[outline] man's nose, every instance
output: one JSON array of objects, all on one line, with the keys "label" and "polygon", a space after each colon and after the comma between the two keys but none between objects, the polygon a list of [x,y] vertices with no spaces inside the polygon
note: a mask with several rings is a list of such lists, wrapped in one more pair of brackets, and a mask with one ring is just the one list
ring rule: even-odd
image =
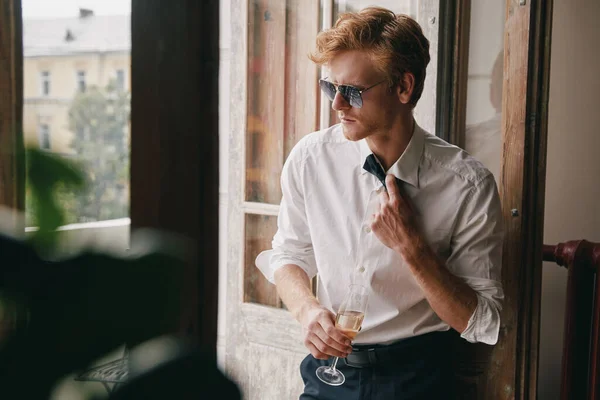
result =
[{"label": "man's nose", "polygon": [[351,106],[340,93],[336,91],[336,94],[332,103],[332,109],[336,111],[349,109]]}]

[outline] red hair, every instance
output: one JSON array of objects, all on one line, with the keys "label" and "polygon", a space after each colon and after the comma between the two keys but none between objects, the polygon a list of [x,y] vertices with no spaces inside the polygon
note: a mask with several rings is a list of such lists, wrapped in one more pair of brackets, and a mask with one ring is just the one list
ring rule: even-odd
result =
[{"label": "red hair", "polygon": [[410,104],[414,106],[422,95],[426,73],[426,68],[430,60],[429,49],[429,41],[425,37],[419,24],[409,16],[401,14],[396,15],[392,11],[377,7],[369,7],[355,13],[345,13],[340,16],[333,27],[318,34],[316,42],[316,50],[308,57],[318,65],[328,64],[332,59],[342,52],[356,50],[368,52],[375,65],[381,72],[386,74],[391,88],[399,83],[405,73],[413,73],[415,81]]}]

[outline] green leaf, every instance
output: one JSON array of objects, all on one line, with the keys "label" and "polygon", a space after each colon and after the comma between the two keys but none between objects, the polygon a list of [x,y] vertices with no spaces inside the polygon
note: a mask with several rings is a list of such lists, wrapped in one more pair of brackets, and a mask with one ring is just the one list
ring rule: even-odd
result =
[{"label": "green leaf", "polygon": [[34,233],[31,239],[37,248],[44,250],[50,250],[56,243],[56,230],[65,223],[65,213],[57,201],[58,189],[62,187],[78,190],[84,187],[84,173],[73,163],[57,155],[34,148],[28,148],[26,152],[27,166],[27,179],[29,194],[33,200],[30,204],[33,208],[33,218],[39,230]]}]

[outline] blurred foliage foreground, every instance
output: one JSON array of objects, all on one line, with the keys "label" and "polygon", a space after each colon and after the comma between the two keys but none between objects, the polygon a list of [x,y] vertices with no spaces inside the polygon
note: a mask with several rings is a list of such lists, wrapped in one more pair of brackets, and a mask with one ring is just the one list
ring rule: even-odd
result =
[{"label": "blurred foliage foreground", "polygon": [[[148,232],[139,240],[132,238],[130,251],[111,254],[87,249],[68,259],[52,260],[44,256],[52,253],[52,248],[56,243],[56,229],[62,222],[60,206],[54,202],[53,193],[58,184],[80,185],[80,173],[58,159],[38,152],[28,154],[30,184],[35,195],[35,214],[40,229],[26,241],[0,235],[0,399],[48,399],[55,383],[67,374],[85,369],[94,360],[123,344],[134,350],[151,339],[171,335],[177,338],[185,311],[184,299],[189,300],[186,272],[190,264],[184,254],[191,254],[183,243],[156,232]],[[156,367],[134,377],[113,394],[114,399],[174,399],[201,398],[215,388],[220,398],[239,398],[237,387],[217,370],[215,361],[190,348]]]}]

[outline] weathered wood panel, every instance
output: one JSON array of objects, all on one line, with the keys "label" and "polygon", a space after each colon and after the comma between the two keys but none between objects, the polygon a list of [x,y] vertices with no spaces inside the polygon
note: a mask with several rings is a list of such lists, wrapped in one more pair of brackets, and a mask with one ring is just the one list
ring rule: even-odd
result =
[{"label": "weathered wood panel", "polygon": [[[277,0],[261,1],[231,0],[231,36],[239,40],[232,40],[230,82],[230,154],[228,237],[230,243],[227,256],[228,286],[225,318],[227,337],[225,364],[226,371],[239,383],[246,399],[297,398],[303,388],[299,372],[300,361],[308,352],[303,348],[300,326],[286,310],[244,302],[252,299],[248,290],[264,290],[256,287],[250,288],[247,280],[251,272],[259,274],[247,252],[248,239],[245,221],[256,218],[250,214],[276,216],[279,208],[278,202],[265,198],[248,200],[248,183],[256,177],[276,177],[268,185],[279,185],[279,176],[286,154],[299,138],[315,129],[318,116],[317,68],[310,65],[306,56],[308,46],[313,44],[318,28],[318,1]],[[264,122],[264,134],[272,145],[261,148],[261,154],[267,162],[260,166],[269,168],[262,173],[248,176],[253,148],[249,128],[258,125],[256,115]],[[253,54],[257,43],[264,47],[257,49],[267,54],[258,65],[247,61]],[[256,104],[252,79],[259,79],[263,93]],[[273,232],[256,231],[255,236],[270,242]],[[259,77],[249,68],[265,69]],[[251,114],[256,108],[259,114]]]},{"label": "weathered wood panel", "polygon": [[288,1],[289,5],[288,15],[295,16],[288,19],[286,63],[286,109],[285,158],[292,148],[303,136],[314,131],[318,130],[319,110],[319,89],[318,84],[319,70],[316,65],[308,60],[308,54],[314,50],[317,32],[319,31],[319,0]]},{"label": "weathered wood panel", "polygon": [[244,357],[239,361],[244,362],[246,360],[249,373],[242,386],[245,399],[252,400],[283,399],[297,399],[303,391],[303,383],[299,371],[300,364],[305,355],[283,350],[278,350],[275,354],[272,347],[259,344],[250,343],[245,349]]},{"label": "weathered wood panel", "polygon": [[241,307],[241,315],[245,321],[242,333],[248,342],[258,343],[271,346],[277,348],[289,350],[301,353],[308,354],[308,350],[303,345],[302,329],[299,323],[295,321],[288,311],[260,305],[250,304],[243,304]]},{"label": "weathered wood panel", "polygon": [[542,247],[546,141],[546,130],[549,69],[549,35],[552,1],[538,2],[508,0],[506,14],[503,101],[503,147],[500,186],[505,228],[505,240],[502,278],[505,292],[505,298],[499,344],[492,349],[486,373],[486,380],[483,392],[490,399],[535,399],[537,380],[537,360],[539,329],[539,308],[541,281],[541,251]]},{"label": "weathered wood panel", "polygon": [[240,362],[244,356],[244,349],[243,342],[238,334],[243,327],[244,322],[240,317],[240,305],[243,301],[244,241],[244,213],[243,206],[245,198],[245,142],[247,103],[247,66],[249,31],[248,2],[244,0],[231,0],[230,5],[231,37],[235,40],[231,42],[230,87],[229,100],[231,104],[229,142],[229,181],[228,236],[229,242],[227,258],[227,269],[228,285],[225,317],[226,333],[225,366],[226,370],[240,385],[244,392],[245,371],[246,365]]}]

